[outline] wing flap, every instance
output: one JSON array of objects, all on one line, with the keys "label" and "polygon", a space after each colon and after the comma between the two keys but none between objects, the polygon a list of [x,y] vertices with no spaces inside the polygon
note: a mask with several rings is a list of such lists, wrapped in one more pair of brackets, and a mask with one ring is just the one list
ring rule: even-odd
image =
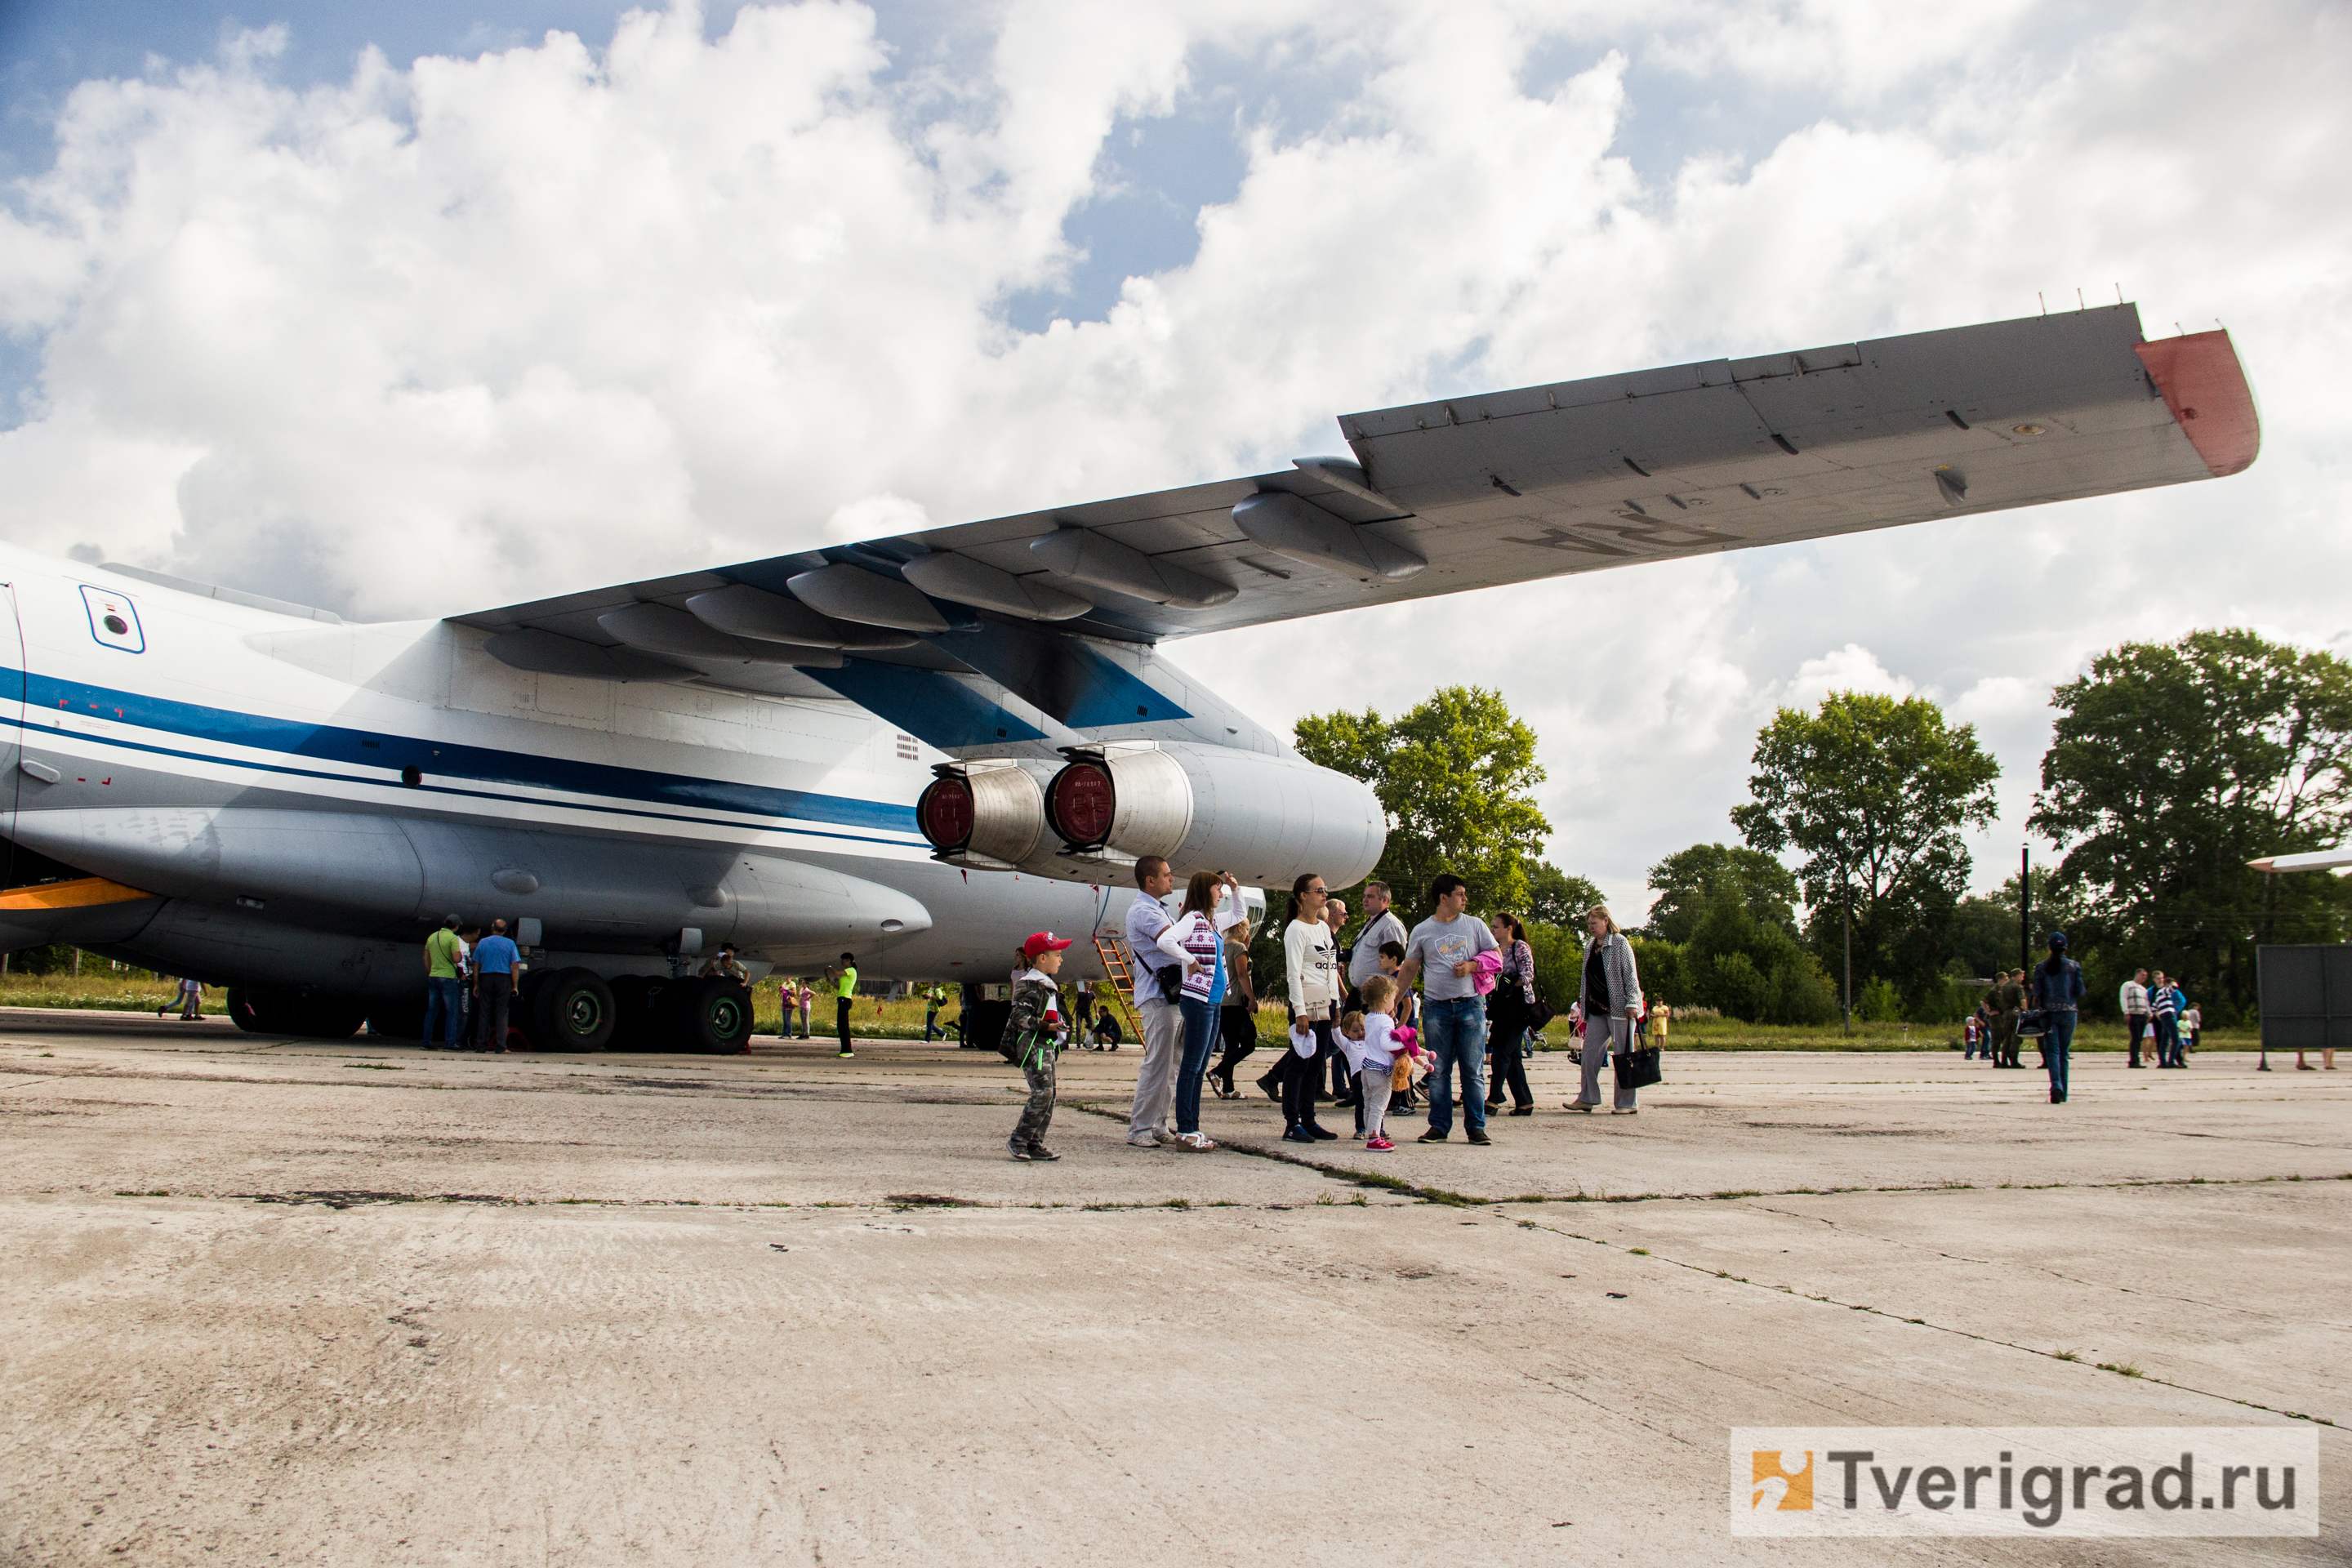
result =
[{"label": "wing flap", "polygon": [[[631,584],[456,618],[489,634],[539,631],[625,653],[599,619],[639,603],[707,611],[754,590],[791,602],[793,579],[832,581],[854,567],[868,597],[926,601],[939,615],[911,647],[859,648],[841,670],[812,673],[842,695],[901,716],[940,704],[936,738],[1042,731],[1010,710],[1082,731],[1159,723],[1163,710],[1208,725],[1202,693],[1174,701],[1106,652],[1190,635],[1694,553],[1815,539],[1926,520],[2105,494],[2240,471],[2260,448],[2254,403],[2224,332],[2144,343],[2133,308],[2117,307],[1595,377],[1341,416],[1339,428],[1356,459],[1306,458],[1292,469],[1045,510]],[[854,620],[867,613],[846,600],[824,606]]]}]

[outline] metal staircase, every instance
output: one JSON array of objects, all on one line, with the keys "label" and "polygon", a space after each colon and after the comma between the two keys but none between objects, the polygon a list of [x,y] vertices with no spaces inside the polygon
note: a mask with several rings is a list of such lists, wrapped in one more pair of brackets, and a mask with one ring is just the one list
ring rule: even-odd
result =
[{"label": "metal staircase", "polygon": [[1132,973],[1123,943],[1117,937],[1106,937],[1098,934],[1092,940],[1106,974],[1113,985],[1119,1014],[1124,1019],[1129,1039],[1139,1047],[1143,1039],[1143,1033],[1133,998]]}]

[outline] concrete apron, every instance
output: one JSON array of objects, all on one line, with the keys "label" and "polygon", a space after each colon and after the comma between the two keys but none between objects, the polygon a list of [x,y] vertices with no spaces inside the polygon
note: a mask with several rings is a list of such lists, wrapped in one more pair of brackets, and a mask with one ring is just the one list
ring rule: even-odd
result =
[{"label": "concrete apron", "polygon": [[[2035,1104],[2028,1078],[1934,1057],[1679,1057],[1639,1118],[1565,1116],[1566,1069],[1538,1062],[1545,1114],[1495,1122],[1496,1145],[1304,1150],[1311,1162],[1127,1150],[1118,1089],[1134,1057],[1068,1058],[1053,1166],[1004,1161],[1015,1076],[999,1061],[912,1047],[733,1058],[486,1058],[170,1033],[10,1029],[0,1044],[0,1295],[8,1317],[0,1561],[1080,1563],[1688,1561],[2212,1563],[2216,1542],[1733,1542],[1724,1520],[1724,1431],[1733,1425],[2254,1425],[2301,1413],[2349,1423],[2344,1232],[2352,1172],[2338,1075],[2255,1078],[2227,1058],[2167,1075],[2078,1068],[2073,1106]],[[2322,1426],[2323,1538],[2229,1546],[2249,1562],[2339,1562],[2347,1552],[2345,1434]],[[1211,1107],[1211,1135],[1280,1155],[1279,1117],[1261,1099]],[[1406,1186],[1355,1185],[1358,1166]]]}]

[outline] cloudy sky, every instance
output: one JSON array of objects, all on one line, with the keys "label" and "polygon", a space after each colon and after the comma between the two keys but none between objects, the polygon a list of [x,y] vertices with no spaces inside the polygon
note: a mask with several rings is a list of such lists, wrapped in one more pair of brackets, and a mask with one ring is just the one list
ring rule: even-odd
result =
[{"label": "cloudy sky", "polygon": [[1445,682],[1496,685],[1541,734],[1553,858],[1638,910],[1644,868],[1691,841],[1728,837],[1756,730],[1777,707],[1848,687],[1926,694],[1976,728],[2003,764],[2003,822],[1977,842],[1980,886],[2012,868],[2048,729],[2048,691],[2105,646],[2227,623],[2342,649],[2352,262],[2352,7],[2304,4],[1973,3],[1381,4],[1381,0],[743,5],[623,12],[583,0],[428,0],[397,8],[250,0],[226,15],[176,0],[95,7],[13,0],[0,23],[0,538],[248,587],[373,619],[442,614],[775,552],[918,514],[944,522],[1249,472],[1339,447],[1334,414],[1440,395],[1990,320],[2130,298],[2152,334],[2229,326],[2263,407],[2264,456],[2234,480],[1836,542],[1671,563],[1196,640],[1173,654],[1275,725],[1333,707],[1402,709]]}]

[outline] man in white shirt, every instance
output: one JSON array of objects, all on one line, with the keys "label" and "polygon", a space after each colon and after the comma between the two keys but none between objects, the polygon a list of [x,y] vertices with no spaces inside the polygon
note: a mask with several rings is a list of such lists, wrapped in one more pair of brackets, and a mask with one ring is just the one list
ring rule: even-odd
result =
[{"label": "man in white shirt", "polygon": [[[1138,861],[1134,872],[1139,889],[1126,916],[1125,935],[1133,972],[1134,995],[1143,1032],[1143,1054],[1131,1107],[1129,1146],[1139,1148],[1176,1147],[1177,1136],[1164,1125],[1173,1102],[1184,1033],[1178,1000],[1182,973],[1160,951],[1159,939],[1172,924],[1160,901],[1174,889],[1174,873],[1164,858],[1147,857]],[[1213,923],[1220,932],[1244,921],[1237,879],[1226,877],[1230,895],[1218,908]]]},{"label": "man in white shirt", "polygon": [[1350,992],[1360,992],[1364,980],[1380,972],[1379,954],[1382,943],[1393,941],[1402,946],[1406,940],[1406,929],[1392,910],[1391,890],[1385,882],[1373,881],[1366,883],[1362,896],[1367,921],[1354,942],[1348,964],[1348,983]]},{"label": "man in white shirt", "polygon": [[1139,891],[1131,903],[1125,921],[1125,935],[1132,969],[1133,994],[1141,1025],[1143,1053],[1131,1108],[1129,1145],[1139,1148],[1159,1148],[1162,1125],[1172,1102],[1175,1071],[1181,1051],[1182,1027],[1175,994],[1160,990],[1153,965],[1166,966],[1158,951],[1159,938],[1171,924],[1160,901],[1173,889],[1173,873],[1165,858],[1147,856],[1137,862],[1133,872]]},{"label": "man in white shirt", "polygon": [[2120,988],[2119,1004],[2126,1018],[2129,1045],[2129,1068],[2142,1068],[2141,1046],[2150,1024],[2150,1005],[2147,984],[2149,972],[2141,968]]}]

